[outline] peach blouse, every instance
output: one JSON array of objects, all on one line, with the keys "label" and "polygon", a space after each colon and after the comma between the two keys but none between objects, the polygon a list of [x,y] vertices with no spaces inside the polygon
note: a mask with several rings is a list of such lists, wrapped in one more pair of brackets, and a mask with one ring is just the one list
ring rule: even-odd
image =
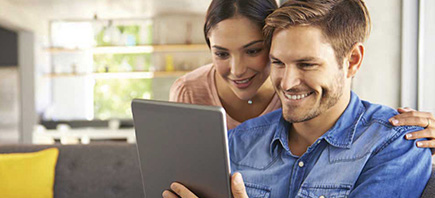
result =
[{"label": "peach blouse", "polygon": [[[175,81],[170,90],[170,101],[176,102],[196,104],[202,105],[219,106],[223,107],[219,98],[216,86],[215,75],[216,70],[212,64],[208,64],[198,68],[193,71],[186,74]],[[260,116],[266,114],[275,110],[281,108],[281,104],[277,94],[275,94],[266,109],[262,112]],[[227,120],[227,128],[230,129],[234,128],[240,124],[240,123],[227,114],[226,116]]]}]

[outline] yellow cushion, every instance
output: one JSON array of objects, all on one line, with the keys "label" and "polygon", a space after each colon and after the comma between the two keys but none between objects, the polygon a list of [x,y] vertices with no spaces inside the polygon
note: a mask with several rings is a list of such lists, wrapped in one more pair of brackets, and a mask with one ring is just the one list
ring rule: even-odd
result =
[{"label": "yellow cushion", "polygon": [[41,151],[30,153],[22,153],[0,154],[0,197],[11,198],[53,198],[53,187],[54,183],[55,169],[59,152],[57,148],[50,148]]}]

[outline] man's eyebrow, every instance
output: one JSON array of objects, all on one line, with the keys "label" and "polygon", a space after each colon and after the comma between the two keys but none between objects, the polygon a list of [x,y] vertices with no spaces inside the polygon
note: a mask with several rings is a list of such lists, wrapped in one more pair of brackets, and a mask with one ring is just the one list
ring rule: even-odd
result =
[{"label": "man's eyebrow", "polygon": [[319,60],[317,58],[313,57],[305,57],[298,59],[294,62],[306,62]]},{"label": "man's eyebrow", "polygon": [[260,42],[265,42],[262,40],[255,40],[257,41],[253,41],[243,46],[243,48],[246,48],[250,46]]},{"label": "man's eyebrow", "polygon": [[[293,62],[304,62],[317,61],[318,59],[314,57],[305,57],[298,59]],[[279,60],[279,59],[275,57],[271,54],[269,54],[270,59]]]},{"label": "man's eyebrow", "polygon": [[272,59],[278,60],[280,59],[276,58],[271,54],[269,54],[269,58]]}]

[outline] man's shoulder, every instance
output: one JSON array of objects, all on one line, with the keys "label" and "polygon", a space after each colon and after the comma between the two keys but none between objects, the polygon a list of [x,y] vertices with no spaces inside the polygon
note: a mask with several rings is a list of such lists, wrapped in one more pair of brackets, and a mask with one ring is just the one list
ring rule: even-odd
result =
[{"label": "man's shoulder", "polygon": [[392,133],[398,132],[405,133],[408,131],[422,129],[421,127],[413,126],[393,126],[389,121],[390,118],[398,114],[397,110],[394,109],[390,107],[383,105],[371,103],[366,101],[362,101],[363,104],[365,108],[365,111],[361,119],[363,125],[367,126],[376,125],[381,125],[385,128],[382,130],[389,131]]},{"label": "man's shoulder", "polygon": [[390,124],[389,119],[398,113],[396,110],[384,105],[374,104],[366,101],[362,101],[365,108],[364,114],[363,114],[357,127],[355,136],[355,140],[361,139],[365,139],[365,144],[373,144],[373,152],[376,152],[384,148],[389,144],[395,141],[403,142],[403,144],[413,144],[413,141],[408,141],[402,137],[409,132],[420,130],[423,128],[415,126],[394,126]]},{"label": "man's shoulder", "polygon": [[364,110],[359,119],[357,120],[356,125],[346,130],[352,130],[353,132],[349,131],[352,141],[351,146],[345,149],[337,147],[329,147],[329,161],[333,163],[340,162],[358,161],[362,164],[366,164],[371,160],[381,163],[386,163],[392,159],[402,155],[413,156],[421,156],[427,150],[418,148],[415,146],[416,142],[415,140],[408,140],[404,138],[407,133],[421,129],[420,127],[412,126],[394,126],[389,123],[388,119],[397,114],[397,111],[389,107],[383,105],[373,104],[362,100]]}]

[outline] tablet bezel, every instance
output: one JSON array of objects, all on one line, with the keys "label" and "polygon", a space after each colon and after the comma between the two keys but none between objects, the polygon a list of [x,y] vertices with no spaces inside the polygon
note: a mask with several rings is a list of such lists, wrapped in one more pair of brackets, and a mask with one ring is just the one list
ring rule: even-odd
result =
[{"label": "tablet bezel", "polygon": [[169,187],[171,183],[176,181],[181,183],[187,187],[199,197],[214,197],[231,198],[230,180],[231,174],[229,161],[228,146],[226,123],[226,115],[223,107],[196,105],[190,104],[161,101],[138,99],[132,100],[132,109],[141,171],[145,197],[161,197],[162,192]]}]

